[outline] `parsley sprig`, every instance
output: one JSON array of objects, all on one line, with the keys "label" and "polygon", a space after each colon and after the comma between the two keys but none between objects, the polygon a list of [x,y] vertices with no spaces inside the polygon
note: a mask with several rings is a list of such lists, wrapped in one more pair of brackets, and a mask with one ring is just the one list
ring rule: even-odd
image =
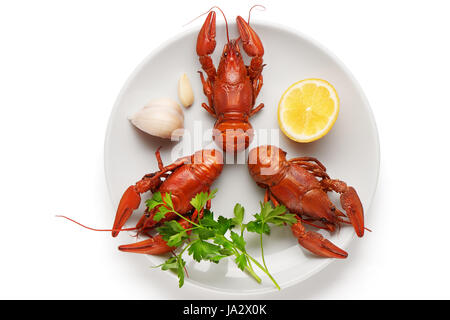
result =
[{"label": "parsley sprig", "polygon": [[291,225],[297,222],[295,214],[286,213],[286,207],[282,205],[277,206],[274,208],[269,202],[265,202],[260,204],[261,209],[260,213],[254,215],[255,220],[249,222],[249,223],[241,226],[241,232],[245,228],[250,232],[254,232],[260,234],[260,239],[261,255],[264,267],[268,270],[265,260],[264,253],[263,238],[263,234],[270,235],[270,228],[269,224],[273,224],[277,226],[281,226],[285,224]]},{"label": "parsley sprig", "polygon": [[[217,189],[210,192],[200,192],[190,202],[201,218],[196,222],[177,212],[174,208],[171,196],[168,192],[163,196],[158,192],[154,193],[151,199],[146,202],[149,209],[158,208],[153,220],[159,221],[171,212],[192,224],[190,228],[184,229],[179,222],[173,220],[164,222],[157,230],[170,247],[178,247],[182,250],[157,267],[163,270],[173,270],[179,277],[179,288],[183,286],[186,272],[185,268],[186,262],[182,256],[186,252],[197,262],[207,261],[218,264],[221,259],[233,256],[237,267],[251,276],[260,284],[261,280],[254,270],[255,265],[270,278],[276,287],[281,289],[268,270],[265,262],[262,238],[263,234],[270,234],[269,223],[278,226],[295,223],[296,221],[295,215],[286,213],[286,208],[282,206],[272,207],[270,203],[261,204],[261,212],[254,215],[255,219],[244,225],[245,208],[238,204],[234,205],[234,218],[228,218],[220,216],[215,220],[213,212],[205,208],[207,202],[215,197]],[[260,238],[262,258],[262,264],[248,254],[244,237],[245,230],[260,234]],[[240,234],[233,231],[234,227],[240,227]]]}]

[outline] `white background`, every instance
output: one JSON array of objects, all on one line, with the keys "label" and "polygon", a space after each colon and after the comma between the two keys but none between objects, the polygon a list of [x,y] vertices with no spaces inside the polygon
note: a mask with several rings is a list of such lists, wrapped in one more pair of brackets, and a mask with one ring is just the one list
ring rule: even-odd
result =
[{"label": "white background", "polygon": [[[183,25],[215,4],[220,5],[232,21],[237,14],[245,16],[253,2],[241,1],[123,1],[2,1],[0,5],[0,118],[1,163],[0,170],[0,298],[74,298],[181,299],[186,298],[229,299],[233,296],[216,294],[187,286],[177,289],[174,279],[149,268],[146,257],[118,252],[117,245],[131,239],[125,234],[114,240],[108,234],[91,232],[56,218],[54,214],[66,214],[92,226],[109,227],[114,210],[107,193],[103,164],[103,142],[109,114],[122,85],[133,70],[150,52],[164,41],[184,30]],[[259,1],[268,8],[265,12],[254,11],[253,18],[278,22],[298,30],[321,43],[337,55],[350,69],[365,91],[377,121],[381,146],[381,168],[378,189],[367,217],[367,225],[375,231],[354,241],[349,249],[350,259],[336,262],[304,282],[277,293],[248,297],[258,299],[344,299],[449,298],[450,273],[449,242],[450,209],[448,204],[449,164],[450,84],[449,4],[445,1]],[[202,18],[188,27],[201,26]]]}]

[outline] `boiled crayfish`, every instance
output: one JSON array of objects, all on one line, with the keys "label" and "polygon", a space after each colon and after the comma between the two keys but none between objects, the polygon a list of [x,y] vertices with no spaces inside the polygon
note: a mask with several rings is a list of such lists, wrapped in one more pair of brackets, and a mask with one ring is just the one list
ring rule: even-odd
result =
[{"label": "boiled crayfish", "polygon": [[[128,187],[121,199],[118,207],[112,231],[112,236],[116,237],[125,223],[129,218],[134,210],[139,207],[141,200],[140,194],[150,191],[153,193],[159,191],[164,198],[165,193],[170,193],[174,208],[177,212],[183,215],[187,214],[193,211],[193,207],[190,203],[191,199],[200,192],[208,192],[213,182],[218,178],[223,168],[223,159],[222,154],[218,151],[213,149],[197,151],[193,155],[180,158],[168,166],[164,166],[158,149],[156,155],[159,171],[146,175],[134,185]],[[153,218],[159,207],[156,207],[151,210],[147,210],[138,222],[136,228],[139,234],[147,234],[150,238],[142,241],[127,245],[120,246],[118,250],[130,252],[149,254],[160,254],[168,252],[174,249],[168,246],[160,235],[151,236],[147,233],[160,223],[177,218],[175,213],[169,213],[157,223]],[[182,227],[186,229],[190,227],[189,223],[181,218],[179,222]],[[209,201],[207,205],[208,210],[211,204]]]},{"label": "boiled crayfish", "polygon": [[[250,175],[258,185],[266,190],[265,201],[271,200],[275,205],[283,204],[291,213],[296,213],[298,222],[292,225],[292,231],[301,246],[320,256],[334,258],[347,258],[347,253],[316,232],[306,230],[303,224],[307,224],[333,232],[340,223],[352,224],[358,236],[362,237],[364,233],[364,223],[363,206],[354,188],[339,180],[330,179],[323,164],[315,158],[305,157],[286,159],[286,152],[275,146],[260,146],[249,151],[248,166]],[[335,191],[341,195],[340,199],[342,207],[346,213],[342,212],[328,199],[327,191]],[[344,220],[345,216],[350,220]]]},{"label": "boiled crayfish", "polygon": [[[236,152],[246,149],[252,140],[254,135],[249,119],[265,106],[263,102],[254,108],[255,102],[263,84],[262,70],[264,49],[261,41],[256,33],[242,17],[238,16],[236,21],[240,37],[230,41],[228,33],[228,25],[225,17],[227,36],[227,42],[224,47],[217,71],[210,56],[214,51],[216,44],[215,38],[216,34],[216,13],[212,10],[208,15],[198,35],[196,49],[202,68],[207,76],[206,80],[201,70],[199,71],[204,93],[208,99],[208,104],[204,103],[202,105],[216,120],[213,132],[213,138],[217,145],[227,152]],[[241,40],[245,53],[252,58],[250,65],[246,66],[241,55],[239,45]]]}]

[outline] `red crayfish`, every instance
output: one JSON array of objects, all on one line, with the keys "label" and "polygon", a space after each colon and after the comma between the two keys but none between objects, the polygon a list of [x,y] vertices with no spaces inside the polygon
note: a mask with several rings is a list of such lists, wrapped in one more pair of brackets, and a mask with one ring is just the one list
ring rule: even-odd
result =
[{"label": "red crayfish", "polygon": [[[197,194],[201,192],[208,192],[213,182],[218,178],[223,168],[223,158],[221,153],[215,149],[197,151],[193,155],[180,158],[173,163],[167,166],[163,165],[158,148],[156,152],[156,156],[158,163],[159,171],[146,175],[134,185],[130,186],[123,195],[120,201],[112,230],[112,237],[117,236],[122,227],[129,218],[134,210],[139,207],[141,200],[140,194],[150,191],[153,193],[159,191],[163,198],[166,193],[170,193],[174,208],[177,212],[184,215],[194,210],[190,203],[191,199]],[[174,213],[170,212],[160,221],[156,222],[153,218],[158,208],[158,206],[151,210],[147,210],[138,222],[135,229],[138,230],[138,234],[143,233],[149,235],[150,238],[136,243],[120,246],[118,250],[130,252],[149,254],[160,254],[168,252],[174,249],[168,246],[166,242],[158,235],[151,237],[148,232],[162,222],[174,219],[178,216]],[[180,219],[179,223],[186,229],[190,227],[186,220]],[[209,200],[207,207],[209,210],[211,204]]]},{"label": "red crayfish", "polygon": [[[213,139],[224,151],[235,152],[246,149],[252,140],[254,135],[249,119],[265,106],[263,102],[254,108],[255,102],[263,84],[262,70],[264,49],[262,43],[257,34],[241,16],[236,17],[236,21],[240,37],[230,41],[228,33],[228,25],[226,19],[227,42],[224,47],[217,71],[210,56],[214,51],[216,44],[215,38],[216,34],[216,13],[212,10],[208,15],[198,35],[196,49],[202,68],[207,76],[206,80],[201,70],[199,71],[204,93],[208,99],[208,104],[204,103],[202,105],[216,120],[213,132]],[[246,66],[241,55],[239,45],[242,40],[243,49],[252,59],[250,65]]]},{"label": "red crayfish", "polygon": [[[276,205],[282,204],[292,213],[296,213],[298,222],[292,225],[292,231],[301,246],[320,256],[334,258],[347,258],[347,253],[316,232],[306,230],[303,224],[307,224],[333,232],[340,223],[352,224],[358,236],[362,237],[364,233],[364,223],[363,206],[354,188],[339,180],[330,179],[323,164],[315,158],[305,157],[286,159],[286,152],[274,146],[260,146],[249,151],[248,166],[250,175],[260,187],[266,189],[265,198],[266,202],[270,200]],[[340,194],[341,207],[345,210],[345,214],[335,207],[328,197],[327,192],[334,191]],[[350,220],[344,220],[345,216]]]}]

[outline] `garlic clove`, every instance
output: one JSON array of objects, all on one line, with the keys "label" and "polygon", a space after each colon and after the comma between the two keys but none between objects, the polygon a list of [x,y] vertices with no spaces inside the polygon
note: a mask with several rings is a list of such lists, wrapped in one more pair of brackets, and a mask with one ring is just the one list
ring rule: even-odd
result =
[{"label": "garlic clove", "polygon": [[184,114],[183,110],[178,103],[174,100],[170,98],[157,98],[159,99],[154,99],[148,102],[144,107],[144,108],[148,108],[159,107],[163,109],[165,108],[174,110],[177,111],[184,119]]},{"label": "garlic clove", "polygon": [[183,106],[187,108],[188,107],[192,105],[194,101],[194,94],[192,88],[192,87],[186,73],[184,73],[180,78],[178,82],[178,93],[179,99]]},{"label": "garlic clove", "polygon": [[164,98],[162,99],[152,100],[130,118],[131,123],[139,129],[151,135],[167,139],[169,139],[173,136],[178,137],[182,136],[184,125],[184,115],[182,109],[173,99]]}]

